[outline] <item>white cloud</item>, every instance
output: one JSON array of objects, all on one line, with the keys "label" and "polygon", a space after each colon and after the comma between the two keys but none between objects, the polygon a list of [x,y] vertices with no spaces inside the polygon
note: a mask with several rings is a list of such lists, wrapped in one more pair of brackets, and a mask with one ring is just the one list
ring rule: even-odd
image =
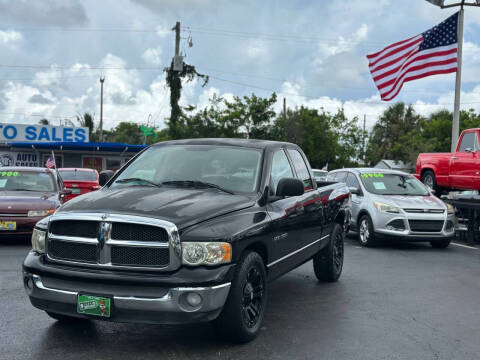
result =
[{"label": "white cloud", "polygon": [[150,64],[156,65],[160,65],[162,62],[162,51],[160,47],[156,47],[158,48],[148,48],[142,55],[142,59],[143,57],[144,61]]},{"label": "white cloud", "polygon": [[250,62],[254,62],[258,64],[267,62],[270,58],[270,48],[266,41],[258,39],[250,40],[241,43],[237,48],[237,50],[240,51],[240,56],[238,59],[242,62],[246,61]]},{"label": "white cloud", "polygon": [[5,30],[7,31],[0,30],[0,45],[14,46],[18,44],[18,42],[22,40],[23,38],[21,33],[14,30]]}]

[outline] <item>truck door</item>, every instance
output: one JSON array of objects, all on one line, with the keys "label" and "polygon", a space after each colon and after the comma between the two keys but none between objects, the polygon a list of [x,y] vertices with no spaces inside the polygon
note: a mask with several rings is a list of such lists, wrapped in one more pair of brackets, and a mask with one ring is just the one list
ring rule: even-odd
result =
[{"label": "truck door", "polygon": [[474,189],[478,178],[479,178],[478,169],[478,155],[476,151],[479,147],[476,131],[469,132],[464,132],[459,142],[459,145],[456,152],[452,154],[450,166],[450,185],[452,188],[463,189]]}]

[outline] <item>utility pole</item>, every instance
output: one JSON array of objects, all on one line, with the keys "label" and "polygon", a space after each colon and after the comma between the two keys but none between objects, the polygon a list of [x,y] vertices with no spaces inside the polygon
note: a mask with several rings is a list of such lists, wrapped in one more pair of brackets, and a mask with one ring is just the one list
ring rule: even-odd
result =
[{"label": "utility pole", "polygon": [[286,99],[284,96],[283,101],[283,114],[284,120],[286,123]]},{"label": "utility pole", "polygon": [[176,31],[175,32],[175,53],[173,61],[173,70],[179,72],[183,71],[183,58],[180,54],[180,35],[181,27],[180,22],[176,22],[176,24],[172,30]]},{"label": "utility pole", "polygon": [[101,94],[100,113],[100,142],[104,141],[103,140],[103,86],[105,78],[106,77],[102,76],[100,78],[101,90]]}]

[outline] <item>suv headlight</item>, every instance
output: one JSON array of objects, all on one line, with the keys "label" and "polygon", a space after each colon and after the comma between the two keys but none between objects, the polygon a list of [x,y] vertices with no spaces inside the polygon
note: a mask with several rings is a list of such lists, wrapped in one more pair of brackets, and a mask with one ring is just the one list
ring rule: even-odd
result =
[{"label": "suv headlight", "polygon": [[224,242],[181,242],[182,250],[182,263],[185,265],[197,266],[198,265],[216,265],[231,262],[232,257],[231,244]]},{"label": "suv headlight", "polygon": [[391,205],[378,202],[374,202],[374,205],[378,211],[382,212],[391,213],[400,213],[399,208],[396,207]]},{"label": "suv headlight", "polygon": [[55,209],[50,209],[46,210],[32,210],[28,211],[28,217],[41,217],[53,214],[55,211]]},{"label": "suv headlight", "polygon": [[34,229],[32,235],[31,241],[32,243],[32,249],[38,253],[43,254],[45,253],[45,244],[46,232],[42,230],[35,228]]},{"label": "suv headlight", "polygon": [[446,205],[447,207],[447,212],[450,216],[451,215],[455,214],[455,208],[451,205],[447,203]]}]

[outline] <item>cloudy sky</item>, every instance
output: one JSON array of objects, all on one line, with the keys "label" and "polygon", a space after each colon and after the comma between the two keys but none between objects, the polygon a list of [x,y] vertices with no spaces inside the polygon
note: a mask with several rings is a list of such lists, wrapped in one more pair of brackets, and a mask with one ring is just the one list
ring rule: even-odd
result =
[{"label": "cloudy sky", "polygon": [[[387,104],[381,101],[370,77],[365,55],[379,50],[389,44],[423,32],[454,13],[452,9],[441,10],[423,0],[336,0],[242,1],[220,0],[48,0],[40,1],[18,0],[0,0],[0,122],[35,123],[44,116],[55,124],[80,112],[92,112],[99,119],[99,76],[105,76],[104,117],[106,128],[111,128],[121,121],[152,122],[161,127],[169,112],[169,94],[162,69],[170,63],[174,50],[174,33],[170,30],[177,20],[182,24],[181,50],[186,56],[186,61],[196,66],[198,71],[210,75],[211,79],[207,87],[203,88],[196,82],[186,84],[182,96],[182,105],[192,104],[203,108],[214,93],[224,97],[250,95],[269,96],[274,90],[279,95],[278,110],[284,96],[289,107],[302,105],[334,111],[343,105],[348,117],[367,115],[367,126],[371,127]],[[480,8],[466,8],[462,108],[480,110]],[[414,104],[418,112],[425,114],[443,108],[452,109],[455,74],[448,74],[429,78],[406,84],[396,100]],[[189,36],[193,42],[193,47],[187,46]]]}]

